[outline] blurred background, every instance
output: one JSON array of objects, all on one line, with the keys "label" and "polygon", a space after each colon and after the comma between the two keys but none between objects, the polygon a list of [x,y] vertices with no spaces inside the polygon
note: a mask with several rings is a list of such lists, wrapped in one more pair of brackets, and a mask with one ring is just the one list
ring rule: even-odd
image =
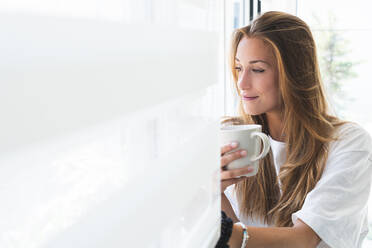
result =
[{"label": "blurred background", "polygon": [[[220,214],[218,122],[221,115],[235,115],[237,101],[226,60],[232,30],[247,24],[259,14],[271,10],[278,10],[297,15],[310,25],[316,40],[323,79],[334,113],[340,117],[357,122],[372,134],[372,116],[368,112],[372,106],[370,77],[371,59],[372,20],[366,1],[327,0],[93,0],[1,0],[0,5],[0,193],[0,248],[83,247],[213,247],[219,235]],[[370,232],[362,248],[372,247],[372,213],[369,217]]]}]

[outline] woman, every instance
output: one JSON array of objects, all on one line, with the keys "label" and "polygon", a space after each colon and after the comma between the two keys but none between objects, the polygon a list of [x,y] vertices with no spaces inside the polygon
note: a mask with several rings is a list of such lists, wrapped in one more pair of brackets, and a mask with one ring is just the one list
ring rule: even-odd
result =
[{"label": "woman", "polygon": [[231,66],[236,88],[240,97],[239,118],[226,119],[224,123],[236,124],[255,123],[262,125],[262,130],[270,136],[271,152],[261,161],[258,174],[252,177],[238,177],[252,171],[248,167],[229,171],[225,169],[227,164],[246,155],[241,149],[231,154],[225,154],[235,148],[239,144],[226,144],[221,149],[221,166],[222,210],[236,223],[229,229],[229,218],[224,218],[219,246],[224,246],[224,239],[232,247],[283,247],[288,248],[315,247],[349,248],[360,247],[368,231],[367,220],[367,205],[371,182],[372,158],[372,142],[369,134],[356,124],[342,121],[328,113],[327,104],[321,82],[314,41],[309,27],[301,20],[295,16],[280,12],[267,12],[254,21],[251,25],[238,29],[234,34],[232,43]]}]

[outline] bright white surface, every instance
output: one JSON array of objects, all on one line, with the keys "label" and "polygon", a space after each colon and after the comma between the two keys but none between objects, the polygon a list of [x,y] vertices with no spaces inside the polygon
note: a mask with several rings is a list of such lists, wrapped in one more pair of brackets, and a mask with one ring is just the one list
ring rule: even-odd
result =
[{"label": "bright white surface", "polygon": [[[3,214],[0,229],[0,243],[2,247],[121,247],[124,243],[133,247],[147,247],[154,244],[164,247],[192,247],[202,247],[209,235],[218,233],[219,221],[218,217],[220,205],[218,178],[218,141],[216,133],[218,129],[215,119],[218,91],[213,87],[205,91],[134,114],[122,119],[106,123],[56,139],[36,143],[10,154],[1,156],[0,165],[2,187],[0,192],[3,202],[0,209]],[[154,230],[144,235],[143,225],[147,225]],[[209,108],[196,110],[201,106],[209,106]]]},{"label": "bright white surface", "polygon": [[[98,15],[82,16],[78,9],[72,16],[71,5],[66,12],[54,13],[44,1],[38,8],[16,1],[25,8],[16,8],[8,1],[8,7],[2,6],[0,18],[1,53],[0,70],[2,89],[0,93],[0,196],[2,200],[0,207],[0,248],[67,247],[208,247],[217,240],[219,232],[220,199],[219,194],[219,168],[218,119],[222,105],[219,80],[221,63],[218,21],[218,6],[212,1],[180,1],[165,8],[167,1],[148,10],[144,1],[132,8],[145,17],[139,20],[118,18],[114,20]],[[170,13],[178,10],[181,16],[175,21]],[[200,25],[186,21],[195,16]]]},{"label": "bright white surface", "polygon": [[0,19],[0,27],[2,40],[0,69],[3,85],[0,94],[0,111],[2,115],[0,150],[4,151],[22,144],[45,138],[51,135],[62,134],[67,130],[83,127],[165,101],[171,98],[217,83],[217,74],[214,69],[218,64],[218,36],[216,32],[204,32],[185,29],[171,30],[155,26],[138,25],[136,26],[106,22],[77,20],[7,14],[1,14]]},{"label": "bright white surface", "polygon": [[297,9],[297,4],[298,0],[283,0],[279,1],[275,0],[261,0],[262,9],[262,13],[269,11],[281,11],[295,15],[296,15]]}]

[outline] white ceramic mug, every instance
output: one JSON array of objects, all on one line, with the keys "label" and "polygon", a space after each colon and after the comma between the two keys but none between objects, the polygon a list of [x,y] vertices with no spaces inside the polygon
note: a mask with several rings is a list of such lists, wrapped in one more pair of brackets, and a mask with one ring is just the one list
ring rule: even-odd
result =
[{"label": "white ceramic mug", "polygon": [[[253,176],[257,174],[258,170],[259,160],[266,156],[270,149],[270,142],[268,137],[266,134],[262,133],[262,129],[261,125],[253,124],[249,124],[245,125],[235,125],[225,126],[220,129],[220,144],[225,145],[235,141],[239,142],[239,146],[235,149],[227,153],[228,154],[234,152],[238,150],[243,149],[247,151],[247,155],[246,156],[231,162],[227,165],[227,169],[235,169],[245,167],[251,167],[255,170],[243,176]],[[262,144],[263,146],[261,150]]]}]

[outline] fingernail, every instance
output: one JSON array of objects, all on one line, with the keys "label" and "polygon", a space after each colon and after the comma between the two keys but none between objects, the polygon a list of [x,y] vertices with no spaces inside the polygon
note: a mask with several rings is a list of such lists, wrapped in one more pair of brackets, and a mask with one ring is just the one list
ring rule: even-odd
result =
[{"label": "fingernail", "polygon": [[232,142],[231,145],[232,148],[236,148],[238,145],[238,143],[236,142]]},{"label": "fingernail", "polygon": [[240,152],[241,156],[246,156],[247,154],[248,153],[244,150]]}]

